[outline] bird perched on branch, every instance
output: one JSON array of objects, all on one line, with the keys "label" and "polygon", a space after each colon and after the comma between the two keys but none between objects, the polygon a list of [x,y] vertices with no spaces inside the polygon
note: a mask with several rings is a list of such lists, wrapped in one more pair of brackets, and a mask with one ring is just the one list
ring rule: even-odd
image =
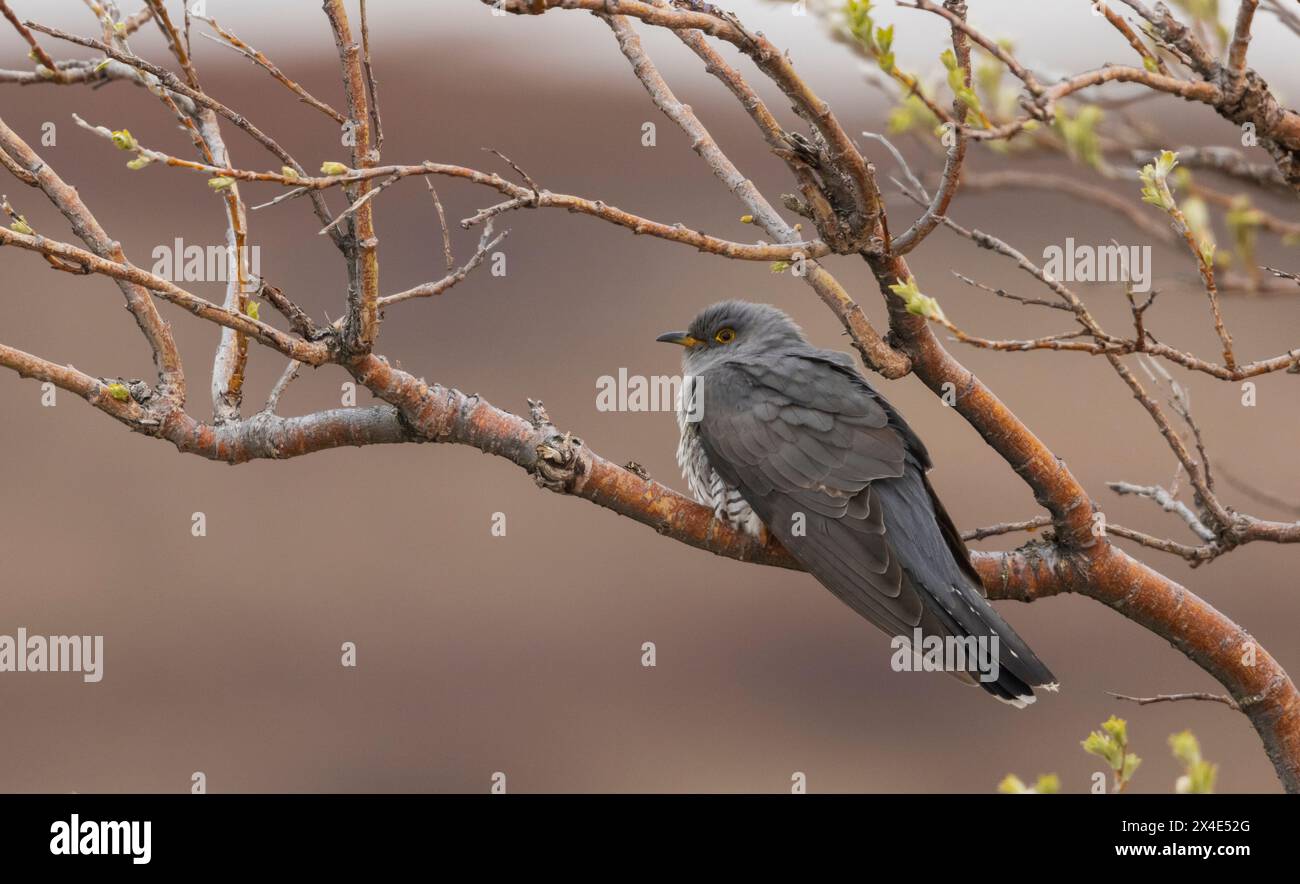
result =
[{"label": "bird perched on branch", "polygon": [[663,334],[657,339],[684,347],[678,459],[694,497],[737,530],[760,536],[764,527],[835,596],[890,636],[900,637],[918,654],[915,639],[981,639],[999,649],[991,672],[969,659],[951,673],[1020,708],[1034,701],[1034,687],[1056,690],[1054,676],[987,601],[965,545],[925,475],[932,463],[923,444],[895,409],[861,375],[848,355],[811,346],[791,319],[776,307],[728,300],[704,309],[686,331]]}]

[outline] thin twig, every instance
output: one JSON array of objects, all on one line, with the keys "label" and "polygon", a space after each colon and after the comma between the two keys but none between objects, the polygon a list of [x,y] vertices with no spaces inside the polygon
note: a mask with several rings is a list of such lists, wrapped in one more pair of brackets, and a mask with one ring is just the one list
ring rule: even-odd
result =
[{"label": "thin twig", "polygon": [[1194,701],[1206,701],[1222,703],[1235,711],[1240,711],[1240,705],[1229,696],[1202,692],[1189,692],[1157,695],[1148,697],[1138,697],[1107,691],[1109,695],[1121,700],[1133,702],[1139,705],[1146,705],[1163,702]]}]

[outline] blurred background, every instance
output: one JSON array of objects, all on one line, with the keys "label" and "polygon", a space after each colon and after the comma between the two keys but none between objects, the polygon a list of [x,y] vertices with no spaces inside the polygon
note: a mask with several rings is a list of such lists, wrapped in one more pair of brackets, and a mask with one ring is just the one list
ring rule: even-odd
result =
[{"label": "blurred background", "polygon": [[[941,675],[892,673],[888,641],[805,575],[737,563],[673,543],[591,504],[542,492],[516,466],[460,446],[373,446],[229,468],[132,434],[67,393],[42,408],[39,384],[0,372],[0,633],[103,634],[104,681],[86,685],[76,674],[0,674],[0,791],[184,791],[202,770],[212,791],[485,791],[500,770],[513,791],[786,791],[799,770],[812,791],[992,791],[1005,774],[1059,773],[1065,791],[1085,791],[1098,764],[1078,743],[1112,712],[1127,717],[1133,749],[1145,759],[1131,790],[1169,792],[1179,772],[1166,737],[1191,727],[1226,791],[1276,791],[1275,776],[1247,719],[1216,703],[1128,706],[1106,695],[1222,689],[1166,642],[1086,597],[998,606],[1060,678],[1062,691],[1018,712]],[[504,216],[506,276],[480,271],[442,297],[390,309],[378,349],[408,371],[520,412],[530,396],[597,451],[684,491],[674,460],[678,429],[671,414],[599,412],[594,401],[600,375],[678,373],[678,354],[653,339],[724,296],[771,302],[792,313],[818,345],[849,349],[835,321],[806,286],[761,264],[725,261],[568,213],[540,210]],[[743,241],[757,232],[738,223],[743,210],[650,103],[604,24],[581,12],[496,18],[476,2],[384,2],[369,4],[388,162],[453,162],[511,174],[485,147],[504,152],[543,186]],[[123,154],[73,124],[71,114],[133,133],[143,144],[188,157],[189,142],[149,92],[119,81],[106,86],[0,85],[0,115],[70,181],[135,263],[150,268],[157,245],[223,242],[222,204],[198,175],[157,167],[129,173]],[[1114,522],[1192,543],[1182,523],[1145,501],[1114,497],[1104,482],[1169,483],[1176,461],[1143,411],[1104,362],[1082,354],[996,353],[949,345],[1078,475]],[[52,273],[37,255],[3,252],[0,341],[97,375],[154,379],[149,353],[111,281]],[[1242,407],[1240,387],[1181,372],[1217,468],[1298,504],[1296,377],[1260,378],[1256,407]],[[967,425],[914,380],[873,379],[931,447],[934,484],[962,529],[1038,514],[1031,493]],[[1255,543],[1200,569],[1147,549],[1136,553],[1240,622],[1294,674],[1300,669],[1296,550]],[[963,286],[950,270],[1023,295],[1042,296],[1014,266],[941,229],[910,260],[922,288],[968,333],[1009,339],[1064,330],[1061,317]],[[1132,50],[1080,1],[975,2],[970,16],[1046,77],[1129,59]],[[817,17],[791,15],[787,4],[734,0],[725,4],[783,48],[851,131],[884,131],[891,104]],[[258,123],[309,168],[348,157],[336,127],[231,50],[196,36],[193,45],[205,90]],[[959,194],[951,217],[996,234],[1036,259],[1049,244],[1150,241],[1117,216],[1055,193],[1003,191]],[[317,1],[208,0],[208,12],[325,101],[344,107],[334,45]],[[345,267],[303,200],[251,213],[264,276],[320,319],[342,312]],[[773,199],[793,186],[732,99],[675,38],[641,27],[647,50],[736,163]],[[441,234],[424,185],[408,180],[376,202],[384,293],[442,276]],[[1203,294],[1185,253],[1155,244],[1155,283],[1162,293],[1147,319],[1156,336],[1213,360],[1219,352]],[[1227,295],[1223,312],[1243,360],[1275,355],[1297,344],[1300,296]],[[1177,144],[1238,144],[1238,131],[1206,108],[1163,97],[1135,108]],[[163,303],[185,356],[192,414],[209,419],[208,382],[217,329]],[[889,8],[900,64],[940,79],[945,29],[934,16]],[[1297,94],[1293,36],[1261,15],[1251,61],[1284,96]],[[458,261],[468,259],[479,236],[454,223],[497,200],[495,193],[440,179]],[[307,370],[281,401],[282,415],[336,406],[346,374]],[[18,13],[92,36],[99,30],[81,2],[12,0]],[[69,239],[66,224],[38,194],[11,179],[2,188],[38,232]],[[1124,334],[1131,320],[1119,285],[1078,285],[1101,322]],[[884,310],[862,262],[840,257],[827,264],[882,326]],[[258,410],[285,360],[253,345],[244,413]],[[972,169],[1071,170],[1064,159],[974,151]],[[224,126],[236,166],[280,166],[248,138]],[[897,140],[919,173],[934,174],[942,161],[917,138]],[[0,68],[29,69],[25,44],[0,28]],[[1295,250],[1261,239],[1260,262],[1300,271]],[[1296,516],[1225,488],[1225,501],[1264,518]],[[171,63],[152,25],[131,40],[137,54]],[[1105,180],[1075,166],[1072,172],[1138,204],[1136,183]],[[901,231],[917,210],[890,193],[891,227]],[[772,109],[793,129],[786,103],[753,77]],[[1294,222],[1295,203],[1260,198],[1258,204]],[[356,642],[358,667],[340,666],[340,644]],[[863,146],[881,170],[895,171],[877,143]],[[92,56],[43,38],[56,58]],[[192,283],[193,292],[220,301],[220,283]],[[193,512],[207,514],[207,537],[190,536]],[[656,643],[657,667],[641,667],[642,643]],[[657,146],[641,146],[643,123],[657,124]],[[980,544],[1005,549],[1025,540],[1014,534]],[[250,205],[278,191],[245,186]],[[56,144],[41,146],[43,123],[55,123]],[[490,533],[496,512],[506,514],[506,537]]]}]

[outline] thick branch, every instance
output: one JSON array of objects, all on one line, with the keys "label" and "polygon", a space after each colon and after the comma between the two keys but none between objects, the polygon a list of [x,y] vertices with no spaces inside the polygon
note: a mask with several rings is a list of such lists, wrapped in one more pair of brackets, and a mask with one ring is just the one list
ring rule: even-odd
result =
[{"label": "thick branch", "polygon": [[[356,210],[345,239],[350,265],[348,312],[344,335],[345,346],[352,353],[368,353],[373,346],[378,330],[379,265],[377,251],[378,242],[373,220],[373,206],[365,200]],[[353,39],[343,0],[325,0],[324,8],[332,29],[342,65],[344,86],[350,117],[353,168],[364,169],[375,165],[377,152],[372,153],[372,119],[360,46]],[[363,200],[370,187],[369,179],[362,179],[355,185],[353,200]]]}]

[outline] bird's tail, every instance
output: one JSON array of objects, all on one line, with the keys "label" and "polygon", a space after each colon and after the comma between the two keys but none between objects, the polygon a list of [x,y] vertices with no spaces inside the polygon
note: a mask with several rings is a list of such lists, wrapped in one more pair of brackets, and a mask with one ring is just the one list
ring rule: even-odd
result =
[{"label": "bird's tail", "polygon": [[980,651],[973,666],[969,653],[965,654],[965,666],[943,667],[965,682],[976,683],[999,699],[1021,709],[1035,701],[1033,687],[1057,690],[1056,678],[1005,620],[996,612],[984,596],[978,573],[971,567],[968,549],[918,464],[901,477],[877,483],[887,527],[913,591],[926,601],[919,626],[923,636],[962,640],[968,647],[973,638]]},{"label": "bird's tail", "polygon": [[976,684],[998,699],[1018,708],[1023,708],[1035,701],[1034,687],[1050,691],[1059,690],[1056,678],[1025,642],[977,590],[953,595],[956,603],[952,606],[934,606],[932,628],[934,634],[966,641],[973,639],[982,644],[983,652],[973,661],[968,654],[966,670],[953,672],[960,680]]}]

